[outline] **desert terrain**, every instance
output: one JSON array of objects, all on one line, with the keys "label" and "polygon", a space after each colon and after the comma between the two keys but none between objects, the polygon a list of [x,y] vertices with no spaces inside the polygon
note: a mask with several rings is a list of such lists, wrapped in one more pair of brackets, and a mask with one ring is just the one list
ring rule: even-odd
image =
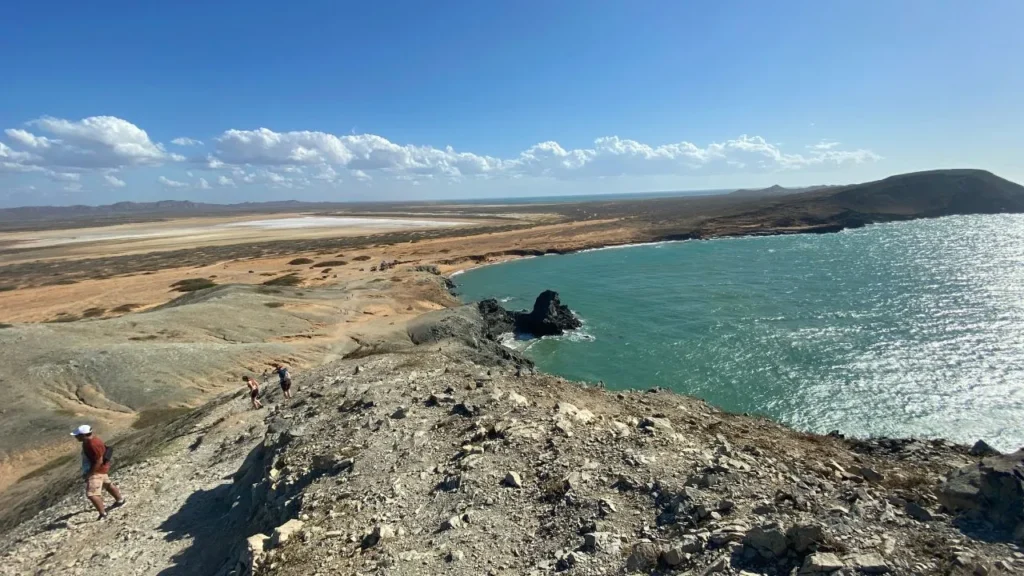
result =
[{"label": "desert terrain", "polygon": [[[910,174],[862,185],[809,190],[790,194],[771,193],[554,204],[492,205],[376,205],[310,210],[246,207],[244,213],[196,213],[134,212],[129,216],[83,216],[18,220],[0,217],[0,343],[6,359],[0,377],[7,394],[0,420],[0,499],[4,509],[0,530],[11,528],[58,501],[65,493],[42,488],[71,485],[77,445],[68,442],[67,431],[84,420],[94,424],[102,436],[120,443],[138,466],[163,465],[159,435],[169,428],[195,430],[189,423],[214,411],[221,415],[210,426],[226,439],[242,430],[245,438],[224,462],[239,466],[250,444],[273,432],[261,416],[246,411],[239,394],[243,374],[260,376],[272,361],[285,362],[298,374],[318,374],[300,386],[325,386],[372,357],[388,364],[387,380],[415,381],[409,370],[429,370],[440,387],[445,362],[499,367],[508,378],[529,362],[492,350],[480,354],[479,338],[445,352],[445,340],[439,340],[438,357],[410,340],[410,325],[460,303],[451,293],[450,273],[487,263],[620,244],[758,234],[826,233],[873,223],[957,214],[1024,212],[1024,188],[984,172],[964,170]],[[965,449],[939,446],[942,465],[925,470],[916,466],[900,474],[923,475],[931,482],[970,461]],[[240,223],[285,221],[305,218],[379,219],[371,226],[226,226]],[[540,423],[552,402],[536,400],[533,419]],[[616,400],[604,392],[595,402],[614,414]],[[923,548],[907,556],[905,574],[926,554]],[[76,563],[74,570],[51,566],[51,573],[88,573],[89,567]],[[986,549],[972,551],[993,560],[1010,554]],[[275,573],[303,573],[310,565],[292,569],[280,564]],[[541,395],[547,380],[522,385]],[[572,384],[561,383],[563,400],[572,400]],[[198,477],[209,462],[196,460],[191,471]],[[913,501],[932,507],[935,502],[914,492]],[[508,573],[523,573],[526,567],[510,560]],[[785,442],[806,442],[818,442],[796,433]],[[174,497],[188,498],[187,486],[178,484]],[[253,556],[237,574],[263,562]],[[412,349],[423,358],[402,363]],[[628,411],[639,420],[645,411],[635,406]],[[402,390],[387,388],[382,394],[403,396]],[[275,510],[275,522],[293,511]],[[260,528],[270,527],[270,519],[260,516]],[[855,458],[844,451],[834,458]],[[205,557],[203,567],[217,563]]]}]

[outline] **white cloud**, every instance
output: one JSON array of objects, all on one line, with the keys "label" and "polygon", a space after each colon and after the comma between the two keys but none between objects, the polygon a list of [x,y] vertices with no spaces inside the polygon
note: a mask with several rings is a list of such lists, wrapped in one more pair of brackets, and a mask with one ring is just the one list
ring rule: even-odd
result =
[{"label": "white cloud", "polygon": [[64,190],[70,192],[78,192],[82,191],[83,187],[81,183],[76,182],[72,182],[64,186]]},{"label": "white cloud", "polygon": [[122,180],[111,174],[105,174],[103,177],[106,182],[112,187],[118,188],[125,187],[126,185],[125,181]]},{"label": "white cloud", "polygon": [[824,140],[816,144],[806,147],[811,150],[816,150],[821,151],[834,149],[841,144],[838,142]]},{"label": "white cloud", "polygon": [[80,173],[72,173],[48,171],[47,170],[46,174],[51,180],[59,182],[76,182],[80,181],[81,177]]},{"label": "white cloud", "polygon": [[207,190],[211,189],[211,187],[207,180],[204,178],[199,178],[198,185],[199,189]]},{"label": "white cloud", "polygon": [[[189,158],[191,169],[219,171],[226,176],[216,178],[217,185],[262,184],[277,187],[302,187],[314,182],[329,183],[397,179],[415,183],[436,179],[457,180],[468,177],[481,179],[541,177],[567,180],[623,176],[707,175],[757,171],[768,172],[868,163],[881,157],[867,149],[845,149],[838,142],[825,140],[790,152],[763,137],[745,135],[701,146],[686,140],[664,144],[651,144],[616,136],[599,137],[589,146],[568,149],[555,141],[539,142],[519,152],[500,157],[426,145],[398,144],[375,134],[334,134],[316,131],[276,132],[265,127],[254,130],[227,130],[209,142],[211,150]],[[0,142],[0,172],[39,172],[52,179],[69,183],[90,168],[107,175],[118,170],[187,160],[182,154],[167,152],[161,144],[152,141],[144,130],[125,120],[110,116],[96,116],[75,121],[46,117],[3,131],[4,142]],[[171,141],[175,146],[200,146],[203,142],[182,136]],[[158,180],[166,187],[181,188],[191,185],[161,176]],[[213,177],[195,183],[200,190],[210,186]],[[114,176],[103,176],[112,187],[123,181]]]},{"label": "white cloud", "polygon": [[188,184],[184,182],[172,180],[164,176],[159,176],[157,180],[158,182],[168,188],[183,188],[188,187]]},{"label": "white cloud", "polygon": [[180,156],[167,154],[159,144],[152,142],[145,131],[126,120],[109,116],[95,116],[76,121],[48,117],[44,117],[28,122],[27,126],[42,134],[37,134],[24,129],[6,129],[5,134],[15,149],[4,146],[0,151],[0,158],[12,157],[11,162],[25,166],[86,169],[99,168],[118,168],[132,166],[157,164],[170,160],[177,160]]},{"label": "white cloud", "polygon": [[773,171],[797,169],[810,166],[855,164],[879,160],[879,156],[868,150],[839,150],[838,143],[824,142],[811,146],[802,154],[787,153],[763,137],[746,135],[702,147],[687,141],[660,145],[652,145],[615,136],[598,138],[590,148],[566,149],[554,141],[539,143],[510,158],[501,158],[427,146],[399,145],[375,134],[340,135],[307,131],[278,133],[264,127],[257,130],[228,130],[216,139],[216,151],[207,158],[208,165],[218,160],[226,165],[274,167],[277,172],[297,172],[304,166],[318,167],[313,179],[331,181],[337,174],[334,167],[346,168],[356,180],[368,180],[378,173],[386,176],[451,177],[474,176],[487,178],[496,176],[525,177],[581,178],[626,175],[678,175],[746,170]]}]

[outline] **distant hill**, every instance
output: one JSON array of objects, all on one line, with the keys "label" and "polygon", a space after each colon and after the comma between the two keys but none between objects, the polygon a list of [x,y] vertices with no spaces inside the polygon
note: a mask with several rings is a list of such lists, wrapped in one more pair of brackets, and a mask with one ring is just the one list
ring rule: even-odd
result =
[{"label": "distant hill", "polygon": [[821,232],[861,226],[865,224],[955,215],[1013,213],[1024,213],[1024,187],[983,170],[956,169],[909,173],[861,184],[821,188],[803,193],[752,198],[753,205],[745,211],[714,219],[716,233],[750,233],[755,229],[793,230],[815,228]]},{"label": "distant hill", "polygon": [[816,191],[831,188],[836,188],[836,186],[814,186],[789,188],[778,185],[774,185],[770,187],[761,189],[740,189],[728,194],[732,197],[753,198],[761,198],[781,196]]}]

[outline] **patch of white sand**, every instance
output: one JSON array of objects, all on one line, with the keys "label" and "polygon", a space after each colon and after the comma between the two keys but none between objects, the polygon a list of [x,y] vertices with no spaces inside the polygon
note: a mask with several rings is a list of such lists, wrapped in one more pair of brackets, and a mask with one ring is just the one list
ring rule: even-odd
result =
[{"label": "patch of white sand", "polygon": [[457,226],[465,223],[454,221],[421,219],[357,217],[300,216],[274,219],[249,220],[200,226],[162,227],[146,230],[144,225],[130,225],[135,230],[122,228],[115,231],[99,229],[89,230],[75,230],[73,235],[59,232],[38,237],[14,240],[16,248],[37,248],[91,242],[134,240],[196,236],[232,236],[244,229],[274,231],[293,230],[336,229],[340,232],[356,230],[397,230],[419,228],[433,228]]}]

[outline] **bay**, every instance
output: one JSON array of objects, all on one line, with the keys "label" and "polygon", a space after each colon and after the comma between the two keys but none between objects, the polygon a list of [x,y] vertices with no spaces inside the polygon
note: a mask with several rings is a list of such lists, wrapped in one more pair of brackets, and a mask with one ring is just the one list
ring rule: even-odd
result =
[{"label": "bay", "polygon": [[584,322],[583,329],[561,337],[515,342],[543,370],[572,379],[604,383],[612,389],[663,387],[702,398],[728,411],[762,414],[803,430],[825,432],[836,429],[848,435],[940,437],[969,444],[980,438],[1005,451],[1024,446],[1024,215],[953,217],[877,225],[835,234],[737,238],[601,249],[568,255],[534,258],[475,269],[454,277],[464,301],[496,297],[508,308],[527,308],[542,289],[555,289]]}]

